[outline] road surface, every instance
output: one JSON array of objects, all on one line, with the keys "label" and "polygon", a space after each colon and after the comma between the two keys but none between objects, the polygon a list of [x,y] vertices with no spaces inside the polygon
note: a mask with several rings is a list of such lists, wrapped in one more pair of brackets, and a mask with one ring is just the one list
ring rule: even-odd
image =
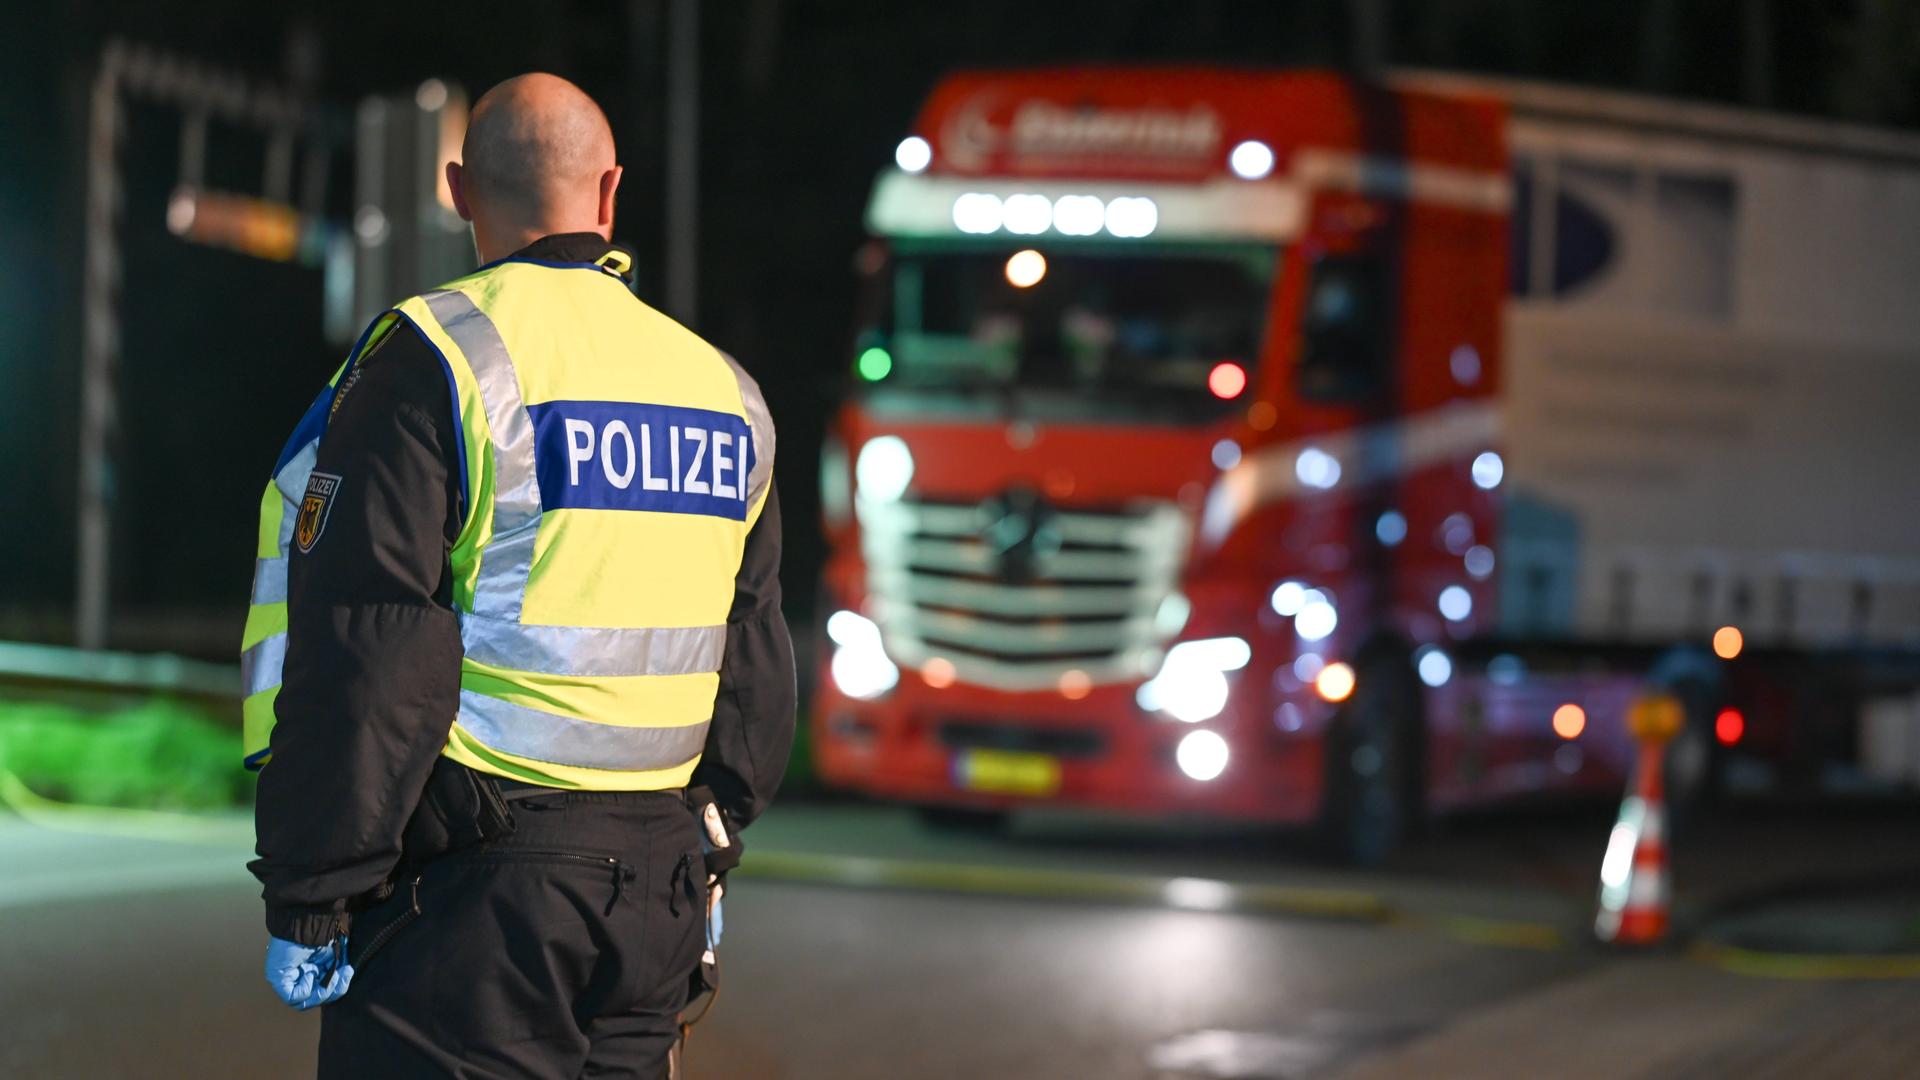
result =
[{"label": "road surface", "polygon": [[[929,836],[900,811],[799,805],[777,808],[748,838],[769,872],[737,881],[728,902],[724,995],[690,1047],[690,1077],[1285,1077],[1551,1071],[1568,1075],[1711,1074],[1812,1053],[1782,1019],[1809,1010],[1890,1054],[1912,1054],[1912,1035],[1879,1040],[1864,1015],[1920,1007],[1920,983],[1898,980],[1832,983],[1743,977],[1683,957],[1618,958],[1577,945],[1586,889],[1557,888],[1591,845],[1584,818],[1558,827],[1578,839],[1549,845],[1538,831],[1489,830],[1441,839],[1389,871],[1361,873],[1320,866],[1258,834],[1193,835],[1172,827],[1119,830],[1050,820],[1007,837]],[[263,944],[255,886],[244,870],[246,819],[226,818],[179,838],[149,818],[44,826],[0,816],[0,1077],[309,1077],[318,1021],[279,1006],[259,978]],[[1871,1075],[1876,1060],[1853,1044],[1848,1062]]]}]

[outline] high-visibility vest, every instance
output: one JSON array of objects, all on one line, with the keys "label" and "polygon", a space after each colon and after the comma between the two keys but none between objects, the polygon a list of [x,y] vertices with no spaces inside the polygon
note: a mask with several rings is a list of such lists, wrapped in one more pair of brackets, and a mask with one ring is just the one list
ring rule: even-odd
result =
[{"label": "high-visibility vest", "polygon": [[[700,757],[715,698],[735,584],[747,534],[764,506],[774,459],[774,429],[757,385],[731,358],[633,297],[616,274],[594,264],[509,259],[399,305],[375,321],[341,371],[404,320],[441,354],[461,417],[466,508],[450,560],[464,654],[459,705],[443,753],[481,772],[552,786],[607,790],[648,790],[684,787]],[[286,567],[338,375],[296,428],[263,498],[253,602],[243,640],[247,763],[265,764],[286,639]]]}]

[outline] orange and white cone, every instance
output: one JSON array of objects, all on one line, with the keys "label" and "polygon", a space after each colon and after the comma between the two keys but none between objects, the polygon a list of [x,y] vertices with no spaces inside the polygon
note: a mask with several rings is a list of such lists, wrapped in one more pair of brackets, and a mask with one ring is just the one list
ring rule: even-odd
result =
[{"label": "orange and white cone", "polygon": [[1636,946],[1654,945],[1663,940],[1669,930],[1671,893],[1662,774],[1665,744],[1678,732],[1685,714],[1673,698],[1659,697],[1638,701],[1629,713],[1629,725],[1641,745],[1631,792],[1625,799],[1602,863],[1599,908],[1594,931],[1602,943]]}]

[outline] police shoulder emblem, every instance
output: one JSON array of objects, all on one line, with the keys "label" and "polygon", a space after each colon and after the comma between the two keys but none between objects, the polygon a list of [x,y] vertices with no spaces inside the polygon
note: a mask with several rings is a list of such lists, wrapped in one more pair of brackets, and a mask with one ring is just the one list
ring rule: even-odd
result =
[{"label": "police shoulder emblem", "polygon": [[334,498],[341,482],[341,477],[316,471],[312,473],[298,512],[293,538],[301,554],[310,553],[325,528]]}]

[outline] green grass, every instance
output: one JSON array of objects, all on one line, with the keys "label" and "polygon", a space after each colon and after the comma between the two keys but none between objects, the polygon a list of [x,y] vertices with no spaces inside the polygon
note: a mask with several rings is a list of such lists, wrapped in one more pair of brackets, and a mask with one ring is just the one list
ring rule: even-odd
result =
[{"label": "green grass", "polygon": [[0,702],[0,765],[37,793],[51,799],[90,805],[198,811],[246,804],[253,797],[254,779],[240,764],[239,733],[201,711],[175,701],[158,699],[116,712],[98,713],[63,705],[29,702]]}]

